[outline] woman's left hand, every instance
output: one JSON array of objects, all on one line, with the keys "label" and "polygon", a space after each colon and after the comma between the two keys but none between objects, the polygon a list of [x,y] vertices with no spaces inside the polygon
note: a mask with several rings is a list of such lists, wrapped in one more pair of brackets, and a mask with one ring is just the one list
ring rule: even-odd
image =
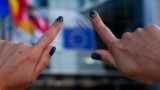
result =
[{"label": "woman's left hand", "polygon": [[34,82],[34,81],[47,65],[48,65],[50,58],[54,52],[55,51],[55,47],[52,47],[48,46],[53,40],[56,36],[60,30],[63,24],[63,17],[59,17],[49,30],[46,32],[38,42],[38,43],[33,46],[30,46],[24,43],[20,43],[16,44],[12,43],[13,42],[5,41],[1,40],[0,43],[0,90],[23,90],[27,87]]}]

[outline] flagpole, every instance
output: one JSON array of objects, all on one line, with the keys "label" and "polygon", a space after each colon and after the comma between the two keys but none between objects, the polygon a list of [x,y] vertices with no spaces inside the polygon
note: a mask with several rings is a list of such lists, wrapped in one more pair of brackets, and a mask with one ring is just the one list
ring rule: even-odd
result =
[{"label": "flagpole", "polygon": [[2,40],[5,40],[5,19],[2,17],[0,17],[0,24],[1,22],[0,26],[1,24],[0,29],[1,27],[0,31],[1,29],[0,34],[1,34],[0,37]]},{"label": "flagpole", "polygon": [[9,31],[8,28],[9,30],[8,25],[9,25],[8,16],[4,16],[6,17],[2,17],[1,20],[1,31],[2,35],[1,39],[6,40],[11,40],[9,39],[10,35]]},{"label": "flagpole", "polygon": [[6,35],[5,30],[5,18],[0,19],[2,20],[2,28],[1,26],[2,30],[2,39],[5,40],[6,39],[5,36]]}]

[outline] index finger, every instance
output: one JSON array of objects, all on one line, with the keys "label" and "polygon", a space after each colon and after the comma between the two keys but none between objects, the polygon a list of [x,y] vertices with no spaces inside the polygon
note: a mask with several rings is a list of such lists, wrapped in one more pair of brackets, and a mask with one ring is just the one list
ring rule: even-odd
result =
[{"label": "index finger", "polygon": [[40,39],[40,40],[32,47],[37,48],[41,50],[44,50],[54,39],[58,33],[61,29],[63,24],[62,21],[63,23],[63,18],[61,15],[60,18],[59,16],[49,30],[44,33],[44,34]]},{"label": "index finger", "polygon": [[91,21],[92,23],[96,30],[96,31],[100,37],[109,48],[110,46],[113,42],[114,42],[118,40],[107,26],[105,25],[104,24],[101,19],[97,12],[96,11],[92,11],[91,13],[90,11]]}]

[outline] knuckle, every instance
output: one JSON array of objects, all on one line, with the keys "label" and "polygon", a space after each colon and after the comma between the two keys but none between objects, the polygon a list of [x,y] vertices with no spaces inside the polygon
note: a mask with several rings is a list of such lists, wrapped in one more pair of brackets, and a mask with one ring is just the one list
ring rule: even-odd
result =
[{"label": "knuckle", "polygon": [[122,36],[122,40],[127,40],[125,39],[129,40],[132,39],[132,33],[129,32],[125,32]]},{"label": "knuckle", "polygon": [[137,28],[135,31],[135,33],[142,33],[143,28],[142,30],[142,28]]},{"label": "knuckle", "polygon": [[146,28],[144,29],[148,30],[152,30],[159,27],[158,25],[154,24],[150,24],[144,27]]}]

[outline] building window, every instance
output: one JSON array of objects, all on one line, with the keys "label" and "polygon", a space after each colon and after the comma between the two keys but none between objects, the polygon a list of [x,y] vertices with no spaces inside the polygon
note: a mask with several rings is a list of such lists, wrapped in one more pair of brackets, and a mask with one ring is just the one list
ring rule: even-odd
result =
[{"label": "building window", "polygon": [[[91,3],[95,3],[98,2],[99,0],[90,0]],[[100,0],[100,1],[102,1]]]},{"label": "building window", "polygon": [[83,0],[79,0],[79,6],[82,7],[85,5],[85,1]]},{"label": "building window", "polygon": [[36,5],[39,7],[47,7],[48,5],[48,0],[35,0],[34,3]]}]

